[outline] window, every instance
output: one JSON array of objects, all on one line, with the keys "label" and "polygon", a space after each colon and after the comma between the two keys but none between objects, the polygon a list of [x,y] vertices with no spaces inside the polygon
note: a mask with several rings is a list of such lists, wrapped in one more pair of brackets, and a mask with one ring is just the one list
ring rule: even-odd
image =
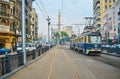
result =
[{"label": "window", "polygon": [[111,3],[111,0],[108,1]]},{"label": "window", "polygon": [[105,3],[107,3],[107,0],[105,0]]},{"label": "window", "polygon": [[11,15],[13,13],[13,9],[11,7]]},{"label": "window", "polygon": [[120,20],[120,14],[118,17],[118,20]]},{"label": "window", "polygon": [[101,43],[101,37],[99,36],[90,36],[90,43]]},{"label": "window", "polygon": [[107,5],[105,5],[105,9],[107,9]]},{"label": "window", "polygon": [[111,6],[112,5],[109,5],[109,9]]},{"label": "window", "polygon": [[3,19],[0,23],[0,25],[6,25],[5,19],[4,21]]},{"label": "window", "polygon": [[120,34],[120,22],[118,25],[118,34]]},{"label": "window", "polygon": [[2,5],[1,10],[2,13],[6,13],[6,6],[4,5]]},{"label": "window", "polygon": [[32,18],[33,20],[34,22],[34,18]]}]

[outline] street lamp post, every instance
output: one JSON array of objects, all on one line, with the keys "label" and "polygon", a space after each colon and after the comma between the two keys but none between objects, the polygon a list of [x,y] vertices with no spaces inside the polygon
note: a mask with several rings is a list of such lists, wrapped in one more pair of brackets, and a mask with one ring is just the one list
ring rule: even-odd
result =
[{"label": "street lamp post", "polygon": [[50,48],[50,28],[49,30],[50,27],[50,22],[51,24],[50,20],[51,20],[49,17],[49,15],[47,19],[46,19],[48,22],[48,38],[49,50]]},{"label": "street lamp post", "polygon": [[25,20],[25,0],[22,0],[22,44],[23,56],[22,54],[23,58],[23,63],[25,66],[26,62],[26,44],[25,46],[26,38],[26,33]]}]

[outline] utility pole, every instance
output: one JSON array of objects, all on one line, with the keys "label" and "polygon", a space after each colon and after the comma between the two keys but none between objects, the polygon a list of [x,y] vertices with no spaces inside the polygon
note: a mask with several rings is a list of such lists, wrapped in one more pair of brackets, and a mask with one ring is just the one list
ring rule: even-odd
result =
[{"label": "utility pole", "polygon": [[22,0],[22,45],[23,55],[22,53],[23,59],[23,63],[25,66],[26,62],[26,43],[25,45],[26,39],[26,32],[25,19],[25,0]]},{"label": "utility pole", "polygon": [[60,39],[61,37],[61,20],[60,22],[61,18],[60,11],[59,9],[58,16],[58,31],[60,35]]},{"label": "utility pole", "polygon": [[50,28],[49,30],[50,27],[50,22],[51,24],[50,20],[51,20],[49,17],[49,15],[47,19],[46,19],[48,22],[48,38],[49,50],[50,48]]}]

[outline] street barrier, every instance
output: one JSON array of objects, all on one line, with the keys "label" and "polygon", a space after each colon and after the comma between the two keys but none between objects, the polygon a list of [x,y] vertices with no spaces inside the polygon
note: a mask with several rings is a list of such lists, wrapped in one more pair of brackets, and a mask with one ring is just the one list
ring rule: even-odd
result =
[{"label": "street barrier", "polygon": [[[12,56],[12,54],[8,54],[0,57],[0,77],[6,74],[11,72],[16,69],[19,68],[19,67],[24,65],[23,62],[23,57],[22,59],[23,55],[22,57],[22,52],[18,52],[17,54],[13,54]],[[31,51],[27,51],[26,54],[26,59],[27,63],[28,63],[35,59],[43,54],[50,49],[49,48],[49,47],[46,47],[42,48],[38,48],[37,50]],[[52,48],[52,46],[50,47],[51,48]]]},{"label": "street barrier", "polygon": [[102,51],[105,51],[106,53],[113,54],[120,55],[120,48],[116,47],[102,47]]}]

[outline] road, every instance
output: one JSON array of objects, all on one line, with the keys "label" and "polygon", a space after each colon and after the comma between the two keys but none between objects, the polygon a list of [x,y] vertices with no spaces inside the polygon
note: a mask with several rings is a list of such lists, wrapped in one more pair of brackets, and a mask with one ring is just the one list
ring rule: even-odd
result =
[{"label": "road", "polygon": [[28,66],[16,73],[7,79],[120,79],[120,69],[111,65],[107,64],[97,60],[92,57],[88,56],[85,56],[81,54],[79,54],[71,50],[67,47],[63,46],[57,46],[55,47],[49,51],[47,53],[44,57],[41,58],[37,61]]}]

